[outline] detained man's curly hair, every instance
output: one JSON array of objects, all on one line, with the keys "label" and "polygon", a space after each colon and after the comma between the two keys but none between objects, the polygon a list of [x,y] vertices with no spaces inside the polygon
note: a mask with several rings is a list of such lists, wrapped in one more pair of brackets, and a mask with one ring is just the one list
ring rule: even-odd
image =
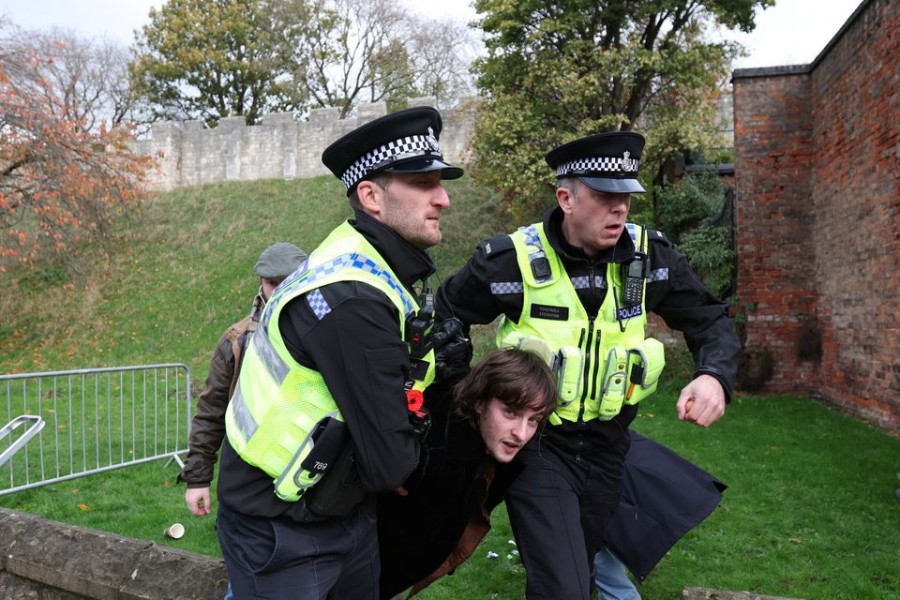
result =
[{"label": "detained man's curly hair", "polygon": [[557,392],[555,378],[546,364],[539,356],[531,352],[517,349],[507,348],[491,351],[471,369],[464,379],[453,389],[455,408],[458,415],[475,423],[478,419],[478,408],[489,403],[492,398],[496,398],[513,411],[529,408],[540,411],[542,418],[546,418],[557,406]]}]

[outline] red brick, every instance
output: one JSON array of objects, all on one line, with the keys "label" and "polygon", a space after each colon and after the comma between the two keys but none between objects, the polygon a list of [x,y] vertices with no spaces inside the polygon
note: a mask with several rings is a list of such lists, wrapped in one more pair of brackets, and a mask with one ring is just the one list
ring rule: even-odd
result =
[{"label": "red brick", "polygon": [[[900,163],[899,156],[900,94],[897,89],[900,46],[900,5],[892,0],[866,0],[817,61],[808,66],[736,71],[733,78],[735,126],[735,170],[738,271],[737,293],[741,306],[754,305],[746,326],[747,344],[767,344],[775,361],[775,373],[762,391],[806,393],[891,431],[900,432],[900,252]],[[816,323],[821,331],[822,361],[798,360],[795,348],[807,322]]]}]

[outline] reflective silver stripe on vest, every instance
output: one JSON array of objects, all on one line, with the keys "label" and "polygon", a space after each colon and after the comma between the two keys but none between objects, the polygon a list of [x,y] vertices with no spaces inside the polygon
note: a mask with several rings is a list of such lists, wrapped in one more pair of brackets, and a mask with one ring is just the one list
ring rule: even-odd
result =
[{"label": "reflective silver stripe on vest", "polygon": [[331,309],[320,290],[319,288],[309,293],[306,299],[308,304],[318,319],[322,320],[327,314],[331,312]]},{"label": "reflective silver stripe on vest", "polygon": [[516,293],[520,294],[524,292],[524,286],[522,282],[492,282],[490,286],[491,293],[494,295],[515,294]]},{"label": "reflective silver stripe on vest", "polygon": [[239,380],[234,396],[231,401],[232,407],[232,413],[235,424],[240,432],[244,439],[248,439],[258,430],[258,425],[249,412],[244,401]]},{"label": "reflective silver stripe on vest", "polygon": [[[251,346],[253,351],[260,359],[266,372],[270,373],[279,387],[289,373],[289,366],[281,359],[265,332],[258,332],[251,337]],[[251,415],[243,398],[241,387],[241,378],[239,377],[234,397],[231,402],[235,423],[245,439],[251,438],[259,426]]]},{"label": "reflective silver stripe on vest", "polygon": [[605,277],[595,275],[593,286],[591,285],[589,276],[580,276],[571,278],[571,283],[576,290],[583,289],[588,289],[592,287],[595,289],[606,289],[607,286]]},{"label": "reflective silver stripe on vest", "polygon": [[647,278],[647,282],[658,281],[663,281],[669,279],[669,270],[667,267],[650,271]]}]

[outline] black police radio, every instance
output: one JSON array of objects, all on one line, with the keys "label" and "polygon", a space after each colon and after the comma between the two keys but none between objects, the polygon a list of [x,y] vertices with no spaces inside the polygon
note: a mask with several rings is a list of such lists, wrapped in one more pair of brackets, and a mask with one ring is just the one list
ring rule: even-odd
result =
[{"label": "black police radio", "polygon": [[642,299],[644,282],[647,276],[648,263],[647,256],[642,253],[636,252],[633,260],[624,266],[625,275],[624,280],[623,302],[627,306],[634,306],[642,303]]}]

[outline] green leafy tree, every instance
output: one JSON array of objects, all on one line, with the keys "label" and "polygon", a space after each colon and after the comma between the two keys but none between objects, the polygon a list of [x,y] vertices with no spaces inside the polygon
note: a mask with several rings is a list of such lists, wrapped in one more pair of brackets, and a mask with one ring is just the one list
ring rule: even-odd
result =
[{"label": "green leafy tree", "polygon": [[675,185],[666,186],[658,191],[658,199],[660,227],[685,255],[693,268],[711,291],[720,297],[727,297],[732,290],[735,271],[735,256],[733,233],[733,206],[728,202],[728,187],[715,173],[688,173]]},{"label": "green leafy tree", "polygon": [[774,4],[773,0],[519,0],[475,0],[485,38],[486,56],[475,63],[477,83],[486,98],[479,113],[473,147],[476,157],[473,172],[478,180],[501,191],[506,207],[517,215],[531,213],[546,202],[551,175],[543,161],[544,152],[557,145],[591,133],[638,128],[649,139],[642,166],[644,177],[651,176],[664,159],[692,148],[721,145],[714,138],[715,100],[739,47],[735,43],[708,41],[714,28],[724,27],[752,31],[754,8]]},{"label": "green leafy tree", "polygon": [[[287,28],[282,20],[285,14],[276,0],[169,0],[159,8],[150,10],[150,23],[137,32],[134,61],[129,65],[133,90],[149,104],[154,118],[171,119],[201,119],[210,125],[227,116],[244,116],[248,123],[255,123],[266,112],[302,109],[305,98],[297,93],[299,88],[293,85],[294,65],[289,62],[287,48],[297,48],[297,35],[303,35],[304,28]],[[303,2],[292,2],[291,23],[304,23],[306,18]]]}]

